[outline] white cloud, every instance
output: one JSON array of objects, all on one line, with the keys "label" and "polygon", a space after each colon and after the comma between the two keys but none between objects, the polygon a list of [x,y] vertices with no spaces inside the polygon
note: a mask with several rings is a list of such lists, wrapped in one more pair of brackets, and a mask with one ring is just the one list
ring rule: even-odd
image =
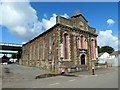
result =
[{"label": "white cloud", "polygon": [[98,35],[98,45],[101,46],[107,46],[118,47],[118,37],[117,36],[113,36],[112,34],[112,30],[108,30],[104,31],[100,31]]},{"label": "white cloud", "polygon": [[20,44],[25,44],[27,42],[23,42]]},{"label": "white cloud", "polygon": [[26,38],[26,39],[31,38],[38,33],[40,33],[41,27],[41,25],[39,21],[38,22],[38,17],[37,17],[35,9],[33,9],[29,3],[30,2],[17,3],[19,2],[2,2],[2,3],[0,7],[0,17],[2,17],[2,19],[0,19],[0,25],[2,25],[6,27],[10,30],[10,32],[16,35],[17,37]]},{"label": "white cloud", "polygon": [[[49,19],[47,19],[43,18],[42,21],[43,26],[45,29],[49,29],[50,27],[54,26],[56,22],[56,18],[57,14],[53,13],[52,17]],[[69,17],[66,13],[63,15],[59,15],[66,18],[70,18]]]},{"label": "white cloud", "polygon": [[115,22],[113,19],[109,19],[106,21],[109,25],[109,26],[113,25]]},{"label": "white cloud", "polygon": [[65,18],[69,18],[69,16],[65,13],[66,14],[62,15],[61,16]]},{"label": "white cloud", "polygon": [[[43,17],[42,21],[38,21],[38,18],[36,10],[33,8],[31,6],[29,2],[24,2],[20,3],[16,2],[2,2],[0,6],[0,17],[2,17],[2,19],[0,19],[0,25],[2,25],[8,28],[9,31],[13,34],[20,38],[25,38],[23,39],[29,40],[42,32],[43,32],[43,27],[46,30],[53,26],[56,22],[56,18],[57,14],[53,13],[52,18],[51,16],[48,20],[46,17],[48,16],[45,14],[44,15],[44,19]],[[62,15],[60,15],[67,18],[70,17],[66,14]]]},{"label": "white cloud", "polygon": [[48,29],[53,26],[55,25],[56,21],[56,16],[58,15],[54,14],[53,14],[51,18],[49,20],[44,18],[42,20],[43,27],[46,29]]}]

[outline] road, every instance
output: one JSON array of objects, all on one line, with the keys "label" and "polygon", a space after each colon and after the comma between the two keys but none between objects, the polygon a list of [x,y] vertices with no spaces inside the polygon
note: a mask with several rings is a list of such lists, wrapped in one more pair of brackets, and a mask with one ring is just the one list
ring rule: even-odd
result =
[{"label": "road", "polygon": [[[10,67],[19,67],[19,70],[18,70],[16,75],[19,75],[19,78],[18,77],[16,79],[11,78],[12,79],[11,81],[10,80],[3,81],[3,85],[2,86],[3,86],[3,88],[118,88],[118,68],[111,68],[106,70],[98,70],[95,72],[95,75],[92,75],[87,73],[82,73],[78,75],[78,77],[68,77],[68,76],[56,76],[56,77],[51,77],[52,78],[34,79],[32,76],[34,76],[36,73],[33,75],[33,72],[32,71],[35,71],[35,69],[31,69],[31,72],[30,71],[28,71],[28,75],[27,75],[29,78],[26,79],[26,73],[24,72],[25,73],[25,76],[23,74],[24,78],[21,76],[22,75],[22,72],[20,73],[20,75],[18,74],[18,71],[20,71],[20,68],[21,66],[17,66],[16,64],[15,66],[10,66],[9,69]],[[32,74],[30,75],[30,73]],[[37,69],[36,72],[37,72]],[[8,66],[7,66],[8,67]],[[25,69],[25,68],[24,68]],[[27,72],[27,71],[26,71]],[[14,72],[15,73],[15,72]],[[22,77],[22,78],[21,77]]]}]

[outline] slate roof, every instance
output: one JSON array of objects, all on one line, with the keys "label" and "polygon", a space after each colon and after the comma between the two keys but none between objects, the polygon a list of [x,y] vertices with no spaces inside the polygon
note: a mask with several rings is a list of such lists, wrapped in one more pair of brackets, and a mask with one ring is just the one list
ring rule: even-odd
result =
[{"label": "slate roof", "polygon": [[114,52],[110,54],[112,55],[116,55],[120,54],[120,51],[114,51]]},{"label": "slate roof", "polygon": [[99,53],[98,56],[99,57],[105,53]]}]

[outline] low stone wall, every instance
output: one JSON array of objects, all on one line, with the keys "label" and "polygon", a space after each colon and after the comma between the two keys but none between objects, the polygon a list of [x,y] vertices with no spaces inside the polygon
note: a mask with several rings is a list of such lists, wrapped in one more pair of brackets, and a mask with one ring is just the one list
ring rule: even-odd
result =
[{"label": "low stone wall", "polygon": [[65,68],[65,71],[68,73],[72,73],[76,72],[87,71],[88,69],[89,68],[85,65],[81,65],[79,66],[73,66]]}]

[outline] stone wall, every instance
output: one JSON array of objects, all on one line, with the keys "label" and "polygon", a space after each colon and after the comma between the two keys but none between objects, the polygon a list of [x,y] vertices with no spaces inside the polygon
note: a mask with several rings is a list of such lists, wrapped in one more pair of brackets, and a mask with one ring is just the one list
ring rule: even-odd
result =
[{"label": "stone wall", "polygon": [[[58,28],[54,28],[54,29],[50,31],[42,36],[38,37],[38,38],[31,42],[29,42],[25,45],[23,46],[22,51],[23,52],[22,55],[22,63],[23,65],[34,66],[38,67],[47,68],[49,69],[51,66],[50,67],[51,63],[57,62],[58,58],[58,42],[59,42],[57,34],[58,32]],[[50,39],[51,37],[51,41]]]}]

